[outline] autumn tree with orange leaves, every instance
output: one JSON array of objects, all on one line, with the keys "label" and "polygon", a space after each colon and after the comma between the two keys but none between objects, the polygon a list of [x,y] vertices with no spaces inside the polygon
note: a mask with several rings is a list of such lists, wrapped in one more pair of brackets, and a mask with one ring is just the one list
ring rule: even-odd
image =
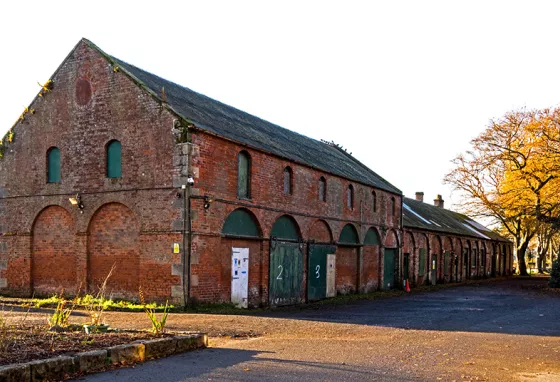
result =
[{"label": "autumn tree with orange leaves", "polygon": [[472,149],[456,157],[453,161],[455,168],[445,176],[444,181],[462,194],[462,200],[459,207],[464,213],[480,218],[489,219],[500,227],[514,241],[520,274],[527,274],[525,254],[530,241],[537,233],[543,222],[556,230],[560,229],[560,108],[539,110],[520,110],[508,112],[501,118],[492,120],[484,131],[476,138],[471,141]]}]

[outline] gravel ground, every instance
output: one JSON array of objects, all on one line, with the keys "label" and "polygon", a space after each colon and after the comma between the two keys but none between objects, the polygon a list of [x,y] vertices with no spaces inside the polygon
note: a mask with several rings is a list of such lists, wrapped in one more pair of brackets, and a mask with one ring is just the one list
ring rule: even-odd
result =
[{"label": "gravel ground", "polygon": [[[93,381],[118,381],[253,380],[316,380],[326,381],[362,380],[397,381],[560,381],[560,295],[542,292],[543,280],[529,280],[517,279],[477,285],[464,286],[433,292],[415,293],[405,296],[373,301],[362,301],[342,306],[323,306],[312,309],[280,309],[273,312],[245,315],[170,314],[168,321],[169,329],[207,331],[210,335],[210,349],[185,354],[151,362],[132,368],[94,375],[87,378]],[[108,312],[107,320],[113,327],[138,329],[150,326],[144,314]],[[42,313],[32,313],[28,320],[39,320]],[[7,311],[8,316],[15,320],[20,313]],[[86,318],[75,316],[78,321]]]}]

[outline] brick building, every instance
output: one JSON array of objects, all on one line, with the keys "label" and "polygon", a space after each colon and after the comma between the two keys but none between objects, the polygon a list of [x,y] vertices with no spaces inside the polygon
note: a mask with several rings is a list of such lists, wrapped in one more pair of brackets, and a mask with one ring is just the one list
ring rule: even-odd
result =
[{"label": "brick building", "polygon": [[[316,141],[267,122],[144,71],[106,54],[84,38],[71,52],[1,143],[0,169],[0,293],[16,295],[49,295],[63,289],[70,295],[80,289],[94,291],[114,265],[116,270],[108,284],[114,298],[137,299],[140,286],[148,299],[186,303],[193,299],[204,301],[232,301],[241,306],[278,305],[303,302],[340,293],[364,292],[397,286],[411,269],[416,284],[426,278],[417,271],[423,248],[445,259],[446,237],[461,255],[463,236],[470,238],[467,245],[479,245],[487,239],[475,236],[467,229],[451,233],[412,220],[403,232],[403,215],[406,221],[402,192],[334,144]],[[441,271],[438,280],[452,280],[447,273]],[[436,244],[422,246],[422,236]]]},{"label": "brick building", "polygon": [[403,251],[404,277],[409,279],[412,285],[427,283],[452,282],[459,282],[470,279],[511,275],[513,261],[513,254],[511,242],[466,216],[462,214],[444,209],[444,202],[439,194],[434,201],[434,206],[423,202],[424,193],[416,192],[416,199],[403,198],[403,222],[404,234]]}]

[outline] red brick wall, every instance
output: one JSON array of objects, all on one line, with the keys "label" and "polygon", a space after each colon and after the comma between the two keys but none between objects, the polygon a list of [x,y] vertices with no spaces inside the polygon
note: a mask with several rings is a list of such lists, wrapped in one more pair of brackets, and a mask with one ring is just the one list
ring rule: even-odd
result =
[{"label": "red brick wall", "polygon": [[324,220],[318,220],[313,222],[310,227],[308,236],[310,240],[314,240],[319,243],[331,243],[333,239],[332,238],[332,234],[330,228]]},{"label": "red brick wall", "polygon": [[[385,225],[395,228],[399,227],[398,217],[400,216],[400,198],[396,195],[397,216],[389,222],[386,218],[388,201],[393,195],[377,189],[378,207],[376,212],[372,212],[371,193],[374,188],[353,182],[254,150],[246,149],[250,153],[252,164],[251,200],[241,200],[237,199],[237,155],[243,148],[238,145],[220,138],[201,133],[193,134],[193,142],[198,152],[193,157],[196,179],[195,188],[198,195],[209,195],[216,199],[216,204],[227,202],[236,202],[259,208],[275,209],[279,211],[285,211],[295,217],[309,215],[322,218],[327,221],[331,219],[359,222],[362,214],[365,225]],[[285,195],[283,191],[283,169],[288,165],[292,168],[294,186],[292,195]],[[352,211],[346,207],[346,189],[349,184],[353,184],[355,191],[355,207]],[[323,202],[318,199],[319,179],[323,175],[327,182],[327,201]],[[266,236],[270,232],[266,230],[270,228],[273,221],[269,225],[261,222]],[[305,236],[309,231],[310,226],[300,227]],[[216,227],[207,226],[211,230]]]},{"label": "red brick wall", "polygon": [[[42,97],[36,98],[30,107],[36,111],[14,127],[14,142],[5,147],[5,156],[0,161],[0,199],[0,210],[0,293],[30,296],[32,284],[46,292],[64,284],[69,292],[72,288],[68,280],[75,278],[73,287],[86,286],[88,270],[88,228],[95,212],[104,204],[119,203],[128,206],[136,220],[135,233],[136,247],[125,247],[111,255],[113,259],[135,255],[139,260],[129,269],[122,269],[113,281],[113,288],[137,297],[137,286],[141,283],[148,299],[171,300],[176,303],[182,301],[180,274],[173,270],[181,269],[181,254],[173,254],[173,242],[182,243],[182,235],[173,222],[181,217],[181,206],[176,197],[177,188],[173,188],[173,178],[179,170],[174,160],[174,153],[178,150],[171,131],[175,117],[135,84],[121,71],[115,72],[107,60],[85,44],[81,42],[53,76],[54,88]],[[105,168],[105,145],[114,138],[122,143],[122,179],[107,179]],[[53,145],[61,151],[61,184],[46,184],[46,152]],[[68,210],[74,228],[48,233],[50,226],[64,226],[69,219],[59,214],[49,221],[46,216],[39,216],[35,234],[31,239],[33,224],[40,212],[50,205]],[[129,233],[115,215],[113,220],[93,222],[94,226],[104,228],[116,238],[111,244],[119,248],[121,239],[130,242]],[[68,197],[80,192],[85,207],[82,214],[69,204]],[[32,240],[36,250],[34,273],[38,278],[34,284],[31,279]],[[91,271],[97,279],[107,270],[104,264]],[[69,261],[54,261],[55,257],[67,256]],[[50,283],[46,279],[48,273],[56,276]],[[91,99],[85,90],[89,84]],[[98,245],[100,235],[92,239]],[[138,277],[126,278],[127,273]]]},{"label": "red brick wall", "polygon": [[378,289],[379,281],[379,265],[380,261],[379,254],[379,246],[375,245],[367,245],[363,247],[363,281],[364,285],[362,287],[363,292],[367,293]]},{"label": "red brick wall", "polygon": [[[196,199],[191,202],[194,211],[193,230],[195,237],[192,252],[194,262],[192,266],[193,278],[199,285],[192,288],[192,295],[201,301],[226,300],[230,297],[231,245],[222,246],[223,239],[218,239],[226,217],[234,210],[241,207],[249,209],[255,216],[264,238],[269,238],[272,227],[277,218],[285,214],[292,216],[296,221],[303,241],[329,242],[338,240],[343,226],[350,222],[366,230],[375,225],[379,231],[381,225],[398,229],[400,212],[400,198],[395,194],[396,216],[388,219],[391,194],[377,189],[377,210],[373,212],[371,187],[348,181],[316,170],[238,145],[220,138],[198,132],[193,135],[194,152],[192,158],[195,183],[192,191]],[[337,289],[342,293],[356,291],[358,279],[358,249],[337,247]],[[251,156],[251,199],[237,199],[237,155],[242,150],[247,150]],[[251,281],[250,290],[260,293],[259,298],[254,294],[252,305],[258,302],[267,303],[269,247],[267,242],[263,242],[260,265],[262,280]],[[364,257],[364,264],[362,272],[362,289],[377,288],[377,265],[371,258],[369,251]],[[288,165],[293,169],[293,195],[285,195],[283,185],[283,169]],[[346,207],[346,187],[351,183],[355,191],[355,207],[352,211]],[[327,182],[327,202],[318,200],[319,179],[323,175]],[[203,196],[209,197],[212,201],[208,209],[203,208]],[[251,240],[251,253],[259,251],[257,244]],[[307,255],[304,247],[304,262],[307,263]],[[394,246],[398,246],[395,233]]]},{"label": "red brick wall", "polygon": [[194,242],[193,250],[196,249],[196,257],[195,262],[192,266],[192,273],[196,275],[191,288],[191,296],[200,301],[231,302],[231,272],[232,248],[249,248],[249,306],[259,306],[265,304],[267,300],[268,280],[268,242],[262,242],[258,240],[234,239],[218,237],[196,236]]},{"label": "red brick wall", "polygon": [[[86,283],[89,276],[91,287],[107,272],[107,264],[116,259],[127,264],[122,274],[113,280],[112,288],[123,296],[135,297],[137,287],[141,284],[148,299],[182,301],[183,220],[184,205],[178,180],[189,172],[196,178],[192,190],[192,292],[194,297],[206,301],[228,301],[230,293],[230,253],[232,244],[219,236],[225,219],[231,211],[242,206],[255,213],[264,239],[269,238],[272,226],[278,217],[289,213],[296,221],[303,240],[337,241],[343,226],[348,223],[361,228],[361,235],[371,227],[392,231],[384,245],[397,247],[401,201],[399,196],[377,189],[377,210],[372,209],[372,187],[354,182],[197,131],[192,134],[192,168],[186,168],[184,147],[177,145],[171,131],[176,117],[134,83],[122,71],[115,71],[105,58],[84,43],[80,43],[53,76],[54,86],[52,91],[35,100],[31,106],[36,111],[16,126],[14,142],[5,147],[5,156],[0,162],[0,293],[31,294],[32,274],[37,274],[40,282],[42,269],[32,273],[30,239],[33,223],[44,208],[55,205],[65,208],[71,216],[75,234],[50,243],[59,253],[66,240],[73,244],[74,270],[59,270],[60,277]],[[248,241],[247,245],[257,263],[251,263],[250,293],[252,304],[266,303],[268,283],[268,246],[266,241]],[[340,291],[356,290],[358,276],[358,249],[338,247]],[[243,149],[247,150],[252,158],[251,200],[237,199],[237,154]],[[114,138],[122,143],[123,175],[121,179],[107,179],[105,171],[105,145]],[[52,145],[61,149],[61,184],[46,184],[46,152]],[[362,285],[372,286],[370,253],[368,249],[363,255]],[[289,165],[293,172],[293,195],[284,195],[283,169]],[[81,192],[85,208],[82,213],[69,205],[68,197]],[[326,202],[320,201],[317,194],[321,175],[327,180]],[[354,209],[346,207],[346,191],[350,183],[354,188]],[[40,247],[42,242],[37,244],[39,258],[51,250]],[[48,224],[63,225],[67,218],[62,216]],[[181,253],[173,253],[173,243],[181,243]],[[209,210],[203,207],[205,195],[211,199]],[[112,211],[116,204],[126,206],[127,210]],[[391,210],[391,198],[395,198],[395,212]],[[102,261],[102,256],[110,256],[109,261]]]},{"label": "red brick wall", "polygon": [[76,257],[74,244],[75,230],[72,217],[64,208],[57,206],[51,206],[42,211],[34,224],[32,236],[32,268],[31,272],[33,283],[33,291],[36,296],[50,295],[64,291],[70,294],[76,294],[79,284],[76,274]]},{"label": "red brick wall", "polygon": [[337,293],[342,294],[354,293],[357,292],[358,266],[358,249],[354,247],[344,247],[338,246],[336,254],[336,287]]},{"label": "red brick wall", "polygon": [[113,203],[103,206],[94,216],[91,221],[88,234],[88,291],[95,295],[114,266],[114,270],[107,283],[107,294],[118,298],[137,299],[139,290],[140,262],[140,252],[139,229],[138,223],[133,214],[128,208],[121,204]]}]

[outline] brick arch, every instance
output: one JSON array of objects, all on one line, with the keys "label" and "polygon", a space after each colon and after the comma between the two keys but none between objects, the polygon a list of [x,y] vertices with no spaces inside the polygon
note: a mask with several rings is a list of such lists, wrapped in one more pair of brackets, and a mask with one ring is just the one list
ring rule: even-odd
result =
[{"label": "brick arch", "polygon": [[387,248],[397,248],[399,245],[399,241],[397,233],[392,229],[390,229],[386,234],[384,241],[384,246]]},{"label": "brick arch", "polygon": [[413,253],[414,249],[416,248],[414,236],[413,234],[409,232],[405,232],[404,234],[403,247],[403,252],[408,253]]},{"label": "brick arch", "polygon": [[33,291],[36,295],[50,295],[64,291],[69,294],[77,294],[77,262],[74,241],[74,223],[71,214],[61,206],[51,204],[39,212],[32,226],[31,276],[31,280]]},{"label": "brick arch", "polygon": [[92,217],[88,229],[88,245],[87,286],[89,293],[96,293],[115,263],[116,267],[107,284],[107,293],[115,298],[138,299],[141,248],[139,238],[139,224],[135,214],[125,205],[118,203],[110,203],[101,206]]},{"label": "brick arch", "polygon": [[451,252],[454,251],[453,241],[452,241],[451,237],[447,236],[446,235],[443,239],[443,250]]},{"label": "brick arch", "polygon": [[314,221],[310,226],[308,236],[308,240],[315,240],[316,242],[329,243],[333,242],[332,230],[328,224],[325,220],[320,219]]},{"label": "brick arch", "polygon": [[430,239],[430,253],[433,254],[440,254],[442,250],[442,246],[441,239],[439,236],[440,235],[433,235]]},{"label": "brick arch", "polygon": [[430,247],[429,246],[429,240],[426,234],[422,233],[418,233],[416,239],[417,247],[420,248],[425,248],[427,252],[428,251]]}]

